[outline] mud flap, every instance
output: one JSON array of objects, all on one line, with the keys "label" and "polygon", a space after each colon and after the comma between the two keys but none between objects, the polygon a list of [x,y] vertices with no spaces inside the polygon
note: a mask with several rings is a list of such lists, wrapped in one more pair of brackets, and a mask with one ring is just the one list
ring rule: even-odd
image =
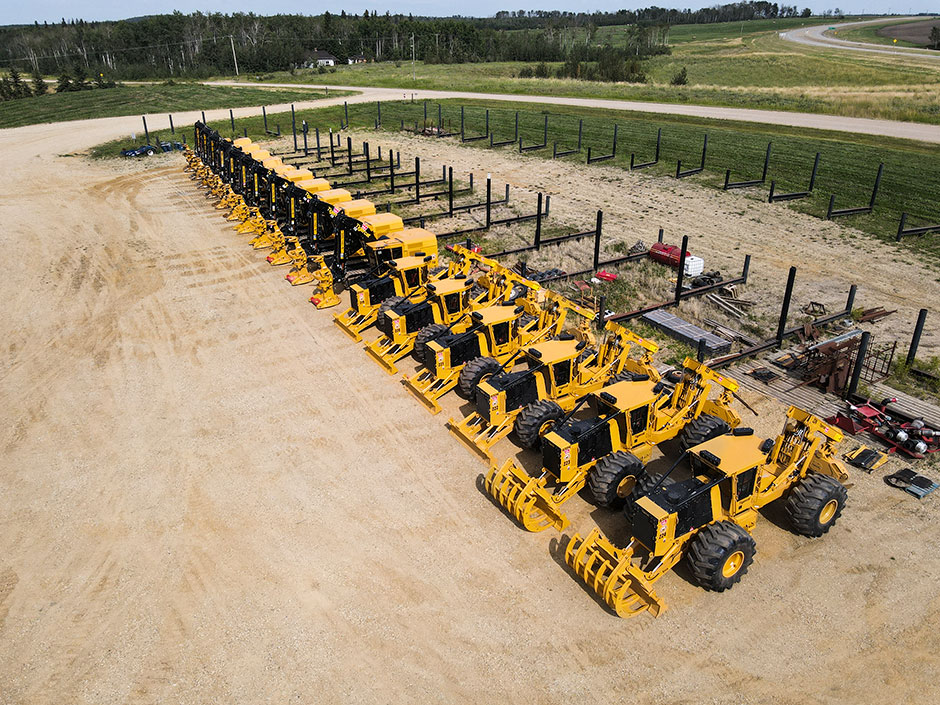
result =
[{"label": "mud flap", "polygon": [[640,569],[633,565],[633,549],[617,549],[595,527],[585,539],[578,534],[571,537],[565,552],[565,560],[571,569],[623,619],[636,616],[648,610],[655,616],[659,616],[668,607],[652,588],[652,582]]},{"label": "mud flap", "polygon": [[492,466],[484,481],[484,485],[488,493],[529,532],[539,532],[552,527],[562,532],[571,522],[559,507],[570,494],[566,492],[559,500],[546,489],[546,477],[536,478],[531,476],[509,459],[501,466]]}]

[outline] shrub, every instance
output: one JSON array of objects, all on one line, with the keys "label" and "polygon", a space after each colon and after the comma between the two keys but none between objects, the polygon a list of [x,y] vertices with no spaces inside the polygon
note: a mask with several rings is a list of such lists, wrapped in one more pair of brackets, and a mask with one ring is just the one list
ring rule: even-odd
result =
[{"label": "shrub", "polygon": [[687,72],[686,67],[683,66],[672,78],[670,84],[676,86],[687,85],[688,81],[687,76]]}]

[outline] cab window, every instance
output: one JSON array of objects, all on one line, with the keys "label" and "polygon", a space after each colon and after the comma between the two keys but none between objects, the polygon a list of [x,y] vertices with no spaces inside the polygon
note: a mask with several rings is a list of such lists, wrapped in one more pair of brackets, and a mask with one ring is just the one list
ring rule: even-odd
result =
[{"label": "cab window", "polygon": [[567,360],[553,365],[553,375],[556,386],[562,386],[568,384],[571,378],[571,360]]},{"label": "cab window", "polygon": [[647,426],[648,414],[649,408],[647,404],[630,412],[630,426],[632,434],[638,434],[643,432]]},{"label": "cab window", "polygon": [[736,480],[736,499],[740,501],[748,497],[753,493],[757,472],[757,466],[739,474]]},{"label": "cab window", "polygon": [[419,267],[414,269],[404,272],[405,280],[409,288],[413,288],[418,286],[420,282],[420,271]]},{"label": "cab window", "polygon": [[461,301],[461,294],[458,292],[445,297],[445,308],[448,313],[453,314],[457,313],[460,309]]},{"label": "cab window", "polygon": [[493,336],[494,344],[498,346],[506,344],[509,340],[509,322],[503,322],[505,323],[500,323],[493,326]]}]

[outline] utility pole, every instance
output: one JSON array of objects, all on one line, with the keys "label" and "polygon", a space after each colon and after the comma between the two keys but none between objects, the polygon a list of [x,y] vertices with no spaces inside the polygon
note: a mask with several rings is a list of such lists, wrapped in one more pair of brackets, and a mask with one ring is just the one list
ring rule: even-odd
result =
[{"label": "utility pole", "polygon": [[411,36],[412,61],[413,67],[413,82],[417,81],[416,80],[415,57],[415,40],[414,33],[412,33]]},{"label": "utility pole", "polygon": [[233,57],[234,67],[235,71],[235,75],[238,76],[239,74],[237,62],[237,58],[235,50],[234,43],[233,35],[230,35],[230,40]]}]

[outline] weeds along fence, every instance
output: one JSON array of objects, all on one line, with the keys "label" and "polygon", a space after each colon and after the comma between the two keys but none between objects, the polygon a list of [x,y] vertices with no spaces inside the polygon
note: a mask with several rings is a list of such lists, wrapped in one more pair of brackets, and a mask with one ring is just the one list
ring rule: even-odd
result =
[{"label": "weeds along fence", "polygon": [[[432,138],[443,135],[479,149],[498,148],[518,152],[521,144],[529,158],[543,158],[583,164],[603,158],[601,166],[638,170],[664,177],[675,177],[681,160],[680,177],[723,190],[730,173],[751,176],[735,190],[767,202],[772,181],[776,192],[795,195],[780,205],[823,219],[839,214],[841,222],[887,241],[895,241],[903,212],[911,222],[936,222],[940,217],[940,151],[933,146],[874,137],[773,126],[705,120],[681,116],[660,116],[556,105],[549,111],[537,105],[493,102],[451,101],[432,102],[404,100],[380,103],[354,103],[299,111],[292,117],[295,124],[306,122],[311,130],[359,129],[418,132]],[[234,131],[225,119],[212,125],[223,132],[265,138],[273,120],[282,129],[293,122],[291,114],[273,116],[240,118]],[[917,250],[940,256],[940,238],[908,238]],[[832,203],[872,204],[873,181],[879,171],[876,200],[871,208],[862,207],[833,212]]]}]

